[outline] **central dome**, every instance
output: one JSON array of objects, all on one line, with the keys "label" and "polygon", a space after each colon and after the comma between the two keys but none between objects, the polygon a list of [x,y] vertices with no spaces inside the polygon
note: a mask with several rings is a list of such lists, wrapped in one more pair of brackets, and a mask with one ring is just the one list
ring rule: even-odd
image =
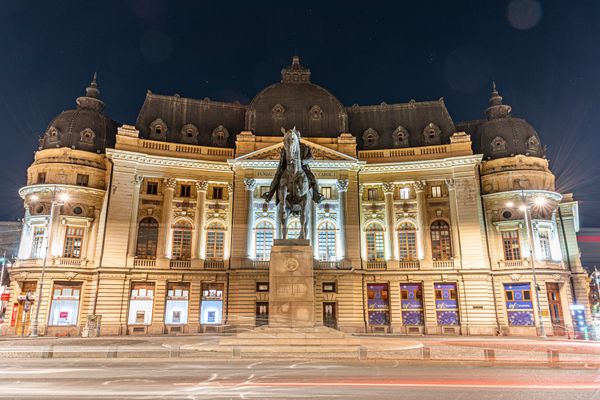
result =
[{"label": "central dome", "polygon": [[280,82],[269,86],[256,95],[248,107],[246,114],[246,130],[251,131],[258,136],[279,136],[281,127],[288,129],[294,126],[305,136],[336,137],[347,131],[347,115],[343,106],[330,92],[323,88],[310,82],[310,70],[300,65],[299,57],[294,56],[291,65],[281,71],[282,78]]}]

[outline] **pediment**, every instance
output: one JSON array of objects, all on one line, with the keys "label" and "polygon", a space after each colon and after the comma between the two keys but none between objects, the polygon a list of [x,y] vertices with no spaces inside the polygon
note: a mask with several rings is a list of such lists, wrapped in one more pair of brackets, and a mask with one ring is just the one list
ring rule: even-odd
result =
[{"label": "pediment", "polygon": [[[356,158],[347,155],[337,151],[303,139],[301,139],[301,143],[305,144],[311,148],[313,155],[315,161],[332,161],[359,162]],[[257,161],[261,160],[270,161],[275,161],[279,160],[282,147],[283,147],[283,142],[278,143],[242,156],[235,159],[235,162],[252,161]]]}]

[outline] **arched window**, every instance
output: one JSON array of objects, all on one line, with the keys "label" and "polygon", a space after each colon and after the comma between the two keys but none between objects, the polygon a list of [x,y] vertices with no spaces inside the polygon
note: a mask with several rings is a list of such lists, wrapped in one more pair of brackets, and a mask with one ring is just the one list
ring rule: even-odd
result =
[{"label": "arched window", "polygon": [[159,224],[153,217],[146,217],[140,221],[138,228],[137,240],[136,255],[137,258],[150,259],[155,259],[156,257],[157,244]]},{"label": "arched window", "polygon": [[287,238],[290,239],[294,239],[298,238],[300,233],[301,227],[300,221],[298,219],[294,219],[289,222],[288,221],[287,232]]},{"label": "arched window", "polygon": [[225,228],[222,224],[217,222],[213,222],[208,226],[206,236],[206,252],[205,256],[207,260],[223,260],[224,254],[224,248]]},{"label": "arched window", "polygon": [[440,260],[449,260],[452,256],[452,251],[450,233],[450,227],[446,222],[441,220],[436,220],[431,225],[431,235],[432,255],[433,259]]},{"label": "arched window", "polygon": [[318,241],[319,259],[325,261],[336,261],[337,257],[336,248],[336,233],[337,231],[335,226],[331,221],[326,221],[321,223],[318,227]]},{"label": "arched window", "polygon": [[408,222],[402,222],[398,227],[397,235],[398,241],[398,253],[400,261],[411,261],[417,259],[416,234],[416,228],[412,223]]},{"label": "arched window", "polygon": [[258,223],[255,229],[256,258],[258,260],[269,260],[271,248],[273,244],[274,230],[274,226],[270,222],[262,221]]},{"label": "arched window", "polygon": [[177,260],[190,260],[191,256],[191,245],[192,227],[190,223],[186,221],[180,221],[175,224],[173,228],[172,251],[172,259]]},{"label": "arched window", "polygon": [[368,261],[383,261],[385,256],[384,245],[384,233],[383,228],[380,224],[376,223],[371,223],[365,228],[366,234],[366,253]]}]

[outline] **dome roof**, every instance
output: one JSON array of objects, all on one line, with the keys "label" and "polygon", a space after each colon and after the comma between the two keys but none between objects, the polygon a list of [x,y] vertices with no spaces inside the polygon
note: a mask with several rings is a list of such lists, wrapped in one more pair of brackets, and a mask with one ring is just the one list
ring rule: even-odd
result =
[{"label": "dome roof", "polygon": [[96,73],[84,96],[77,98],[77,108],[64,111],[54,118],[48,126],[44,135],[40,140],[40,150],[44,149],[66,147],[98,153],[104,152],[105,148],[114,146],[115,138],[117,131],[117,123],[103,113],[105,105],[99,98],[100,93],[96,81]]},{"label": "dome roof", "polygon": [[282,78],[280,82],[269,86],[256,95],[248,107],[246,114],[246,129],[258,135],[269,136],[279,136],[281,127],[290,128],[294,126],[305,136],[336,137],[341,133],[347,132],[347,114],[341,103],[327,90],[310,82],[310,70],[300,65],[299,57],[294,56],[291,65],[281,71]]},{"label": "dome roof", "polygon": [[499,94],[494,83],[489,106],[485,112],[487,119],[477,127],[477,135],[479,138],[479,146],[484,160],[494,159],[519,155],[533,156],[542,158],[546,154],[540,141],[539,136],[535,129],[526,121],[520,118],[516,118],[511,115],[511,107],[502,103],[502,98]]}]

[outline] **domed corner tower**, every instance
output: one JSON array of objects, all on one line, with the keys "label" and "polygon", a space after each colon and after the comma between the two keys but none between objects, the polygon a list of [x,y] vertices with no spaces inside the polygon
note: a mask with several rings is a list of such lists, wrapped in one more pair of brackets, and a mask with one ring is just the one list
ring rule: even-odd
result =
[{"label": "domed corner tower", "polygon": [[[496,290],[498,294],[509,293],[498,297],[508,310],[500,318],[501,329],[510,334],[539,335],[543,333],[550,335],[561,335],[567,333],[565,324],[572,324],[569,305],[581,290],[578,276],[581,271],[573,262],[573,254],[569,254],[570,243],[576,241],[573,223],[563,219],[565,205],[574,203],[565,200],[555,187],[555,181],[537,131],[524,119],[512,117],[510,105],[504,105],[494,83],[488,107],[485,111],[486,119],[478,127],[476,131],[480,152],[483,156],[480,172],[485,214],[488,228],[490,255],[493,270],[499,271]],[[509,299],[515,292],[530,299],[519,307],[531,306],[531,310],[524,312],[512,312]],[[540,289],[535,291],[535,281]]]},{"label": "domed corner tower", "polygon": [[[34,162],[27,170],[27,185],[18,191],[24,201],[25,219],[19,252],[19,261],[12,270],[14,293],[21,293],[24,289],[20,280],[37,281],[31,285],[39,285],[38,269],[31,268],[42,266],[48,243],[47,258],[45,262],[46,271],[51,270],[54,281],[66,282],[65,286],[78,283],[80,297],[86,288],[88,276],[83,272],[94,265],[99,221],[109,177],[109,164],[104,154],[106,148],[114,145],[117,124],[104,113],[105,104],[99,98],[99,92],[95,75],[84,96],[77,98],[76,108],[63,111],[51,121],[40,141],[39,150],[35,153]],[[49,317],[40,315],[40,328]],[[43,313],[45,304],[41,304]],[[66,292],[75,293],[73,289]],[[43,284],[51,285],[50,281]]]}]

